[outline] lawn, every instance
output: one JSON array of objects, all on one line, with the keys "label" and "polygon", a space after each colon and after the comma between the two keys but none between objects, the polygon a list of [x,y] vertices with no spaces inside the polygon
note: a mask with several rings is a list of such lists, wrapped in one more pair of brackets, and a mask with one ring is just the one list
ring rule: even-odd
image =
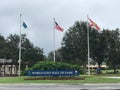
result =
[{"label": "lawn", "polygon": [[84,80],[23,80],[27,77],[24,76],[20,77],[5,77],[7,78],[3,77],[3,79],[1,76],[0,80],[0,83],[55,83],[70,84],[76,84],[91,83],[120,83],[120,78],[115,78],[117,79],[111,78],[107,78],[105,77],[116,76],[120,76],[118,75],[106,75],[100,74],[102,75],[89,75],[91,76],[83,75],[79,77],[83,77],[86,79]]}]

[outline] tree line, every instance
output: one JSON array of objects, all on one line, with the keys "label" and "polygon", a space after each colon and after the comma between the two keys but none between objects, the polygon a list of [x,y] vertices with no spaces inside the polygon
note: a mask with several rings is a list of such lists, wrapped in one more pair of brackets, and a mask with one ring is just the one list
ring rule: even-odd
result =
[{"label": "tree line", "polygon": [[[104,29],[99,32],[99,31],[92,28],[89,28],[89,33],[90,33],[89,37],[90,47],[90,58],[98,63],[99,67],[101,66],[102,62],[107,62],[105,63],[114,69],[114,73],[116,73],[116,65],[119,65],[120,63],[120,33],[118,28],[114,29],[116,30]],[[88,53],[87,44],[87,22],[81,21],[76,21],[73,26],[72,26],[66,31],[61,44],[61,49],[60,47],[57,51],[56,49],[56,60],[64,62],[78,64],[84,66],[88,65],[87,64],[87,57]],[[49,59],[52,60],[53,60],[53,54],[51,51],[48,56]]]},{"label": "tree line", "polygon": [[[6,39],[1,35],[0,36],[0,58],[8,59],[12,59],[14,63],[18,63],[19,55],[19,40],[20,42],[19,37],[19,35],[15,34],[14,35],[10,34]],[[22,46],[22,50],[21,48],[22,53],[21,58],[22,58],[22,62],[28,63],[28,64],[30,67],[36,63],[41,60],[42,61],[45,57],[43,54],[43,49],[40,48],[33,45],[26,36],[27,35],[23,34],[21,35],[22,39],[22,42],[21,40]],[[24,65],[21,67],[24,68]]]}]

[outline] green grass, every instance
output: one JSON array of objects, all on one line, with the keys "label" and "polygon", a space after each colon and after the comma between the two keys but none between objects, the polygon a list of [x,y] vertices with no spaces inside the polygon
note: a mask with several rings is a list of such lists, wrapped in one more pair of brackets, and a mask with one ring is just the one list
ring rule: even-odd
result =
[{"label": "green grass", "polygon": [[[90,83],[120,83],[120,79],[117,79],[107,78],[106,79],[107,75],[94,75],[88,76],[84,75],[86,76],[82,76],[80,77],[85,77],[85,80],[25,80],[23,79],[27,77],[14,77],[0,78],[0,83],[56,83],[71,84],[75,84]],[[115,76],[114,74],[113,76]]]},{"label": "green grass", "polygon": [[[114,72],[112,71],[114,70],[102,70],[102,73],[109,73],[109,74]],[[117,69],[118,72],[120,72],[120,69]]]}]

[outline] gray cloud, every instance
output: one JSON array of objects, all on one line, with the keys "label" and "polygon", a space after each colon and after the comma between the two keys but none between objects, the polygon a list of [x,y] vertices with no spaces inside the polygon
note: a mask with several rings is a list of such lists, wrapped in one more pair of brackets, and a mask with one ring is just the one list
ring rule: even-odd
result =
[{"label": "gray cloud", "polygon": [[25,31],[22,27],[22,33],[26,33],[31,42],[33,42],[35,46],[39,46],[39,47],[44,49],[44,53],[46,54],[52,50],[53,50],[53,18],[55,17],[57,22],[66,30],[62,33],[56,30],[56,48],[59,48],[64,34],[70,26],[72,26],[76,20],[87,20],[86,15],[87,17],[87,13],[91,19],[92,18],[101,28],[107,28],[114,29],[119,27],[120,20],[119,19],[120,14],[119,12],[120,4],[119,6],[120,2],[119,0],[103,0],[105,1],[99,0],[1,0],[0,7],[0,33],[6,37],[10,34],[15,34],[15,33],[19,34],[19,14],[22,13],[22,20],[24,20],[27,24],[30,27],[26,30]]}]

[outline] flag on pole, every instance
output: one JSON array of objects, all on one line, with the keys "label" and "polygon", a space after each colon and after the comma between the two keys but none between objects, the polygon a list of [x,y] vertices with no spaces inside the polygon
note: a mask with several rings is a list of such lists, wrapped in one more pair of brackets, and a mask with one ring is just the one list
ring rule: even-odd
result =
[{"label": "flag on pole", "polygon": [[55,29],[61,31],[62,33],[64,29],[60,27],[56,21],[54,20],[55,25]]},{"label": "flag on pole", "polygon": [[23,26],[26,30],[27,27],[27,24],[23,21]]},{"label": "flag on pole", "polygon": [[89,18],[88,19],[90,22],[89,27],[91,27],[97,30],[100,30],[100,28],[94,21]]}]

